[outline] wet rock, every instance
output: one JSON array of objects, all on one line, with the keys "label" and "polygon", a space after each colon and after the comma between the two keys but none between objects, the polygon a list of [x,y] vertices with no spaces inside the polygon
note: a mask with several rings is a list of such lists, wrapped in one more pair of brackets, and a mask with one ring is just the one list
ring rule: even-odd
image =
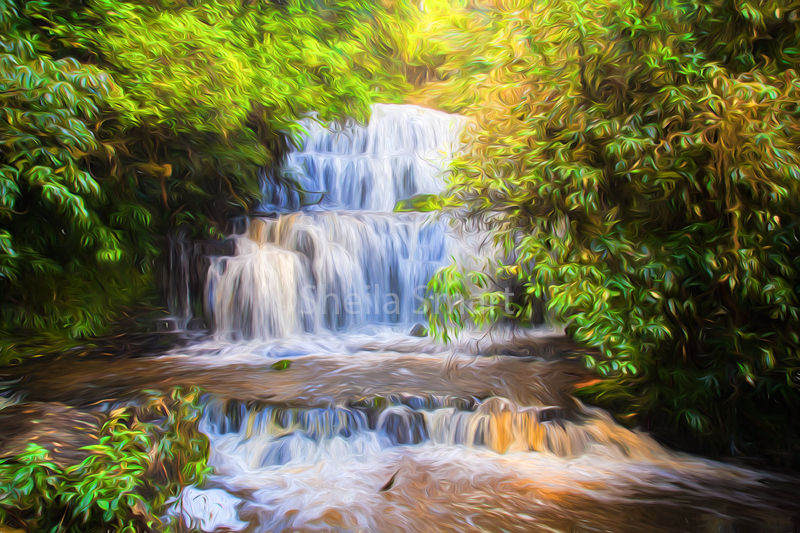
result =
[{"label": "wet rock", "polygon": [[316,448],[315,442],[307,437],[296,432],[290,432],[275,439],[268,445],[260,463],[262,467],[267,467],[284,465],[299,457],[307,457],[312,456]]},{"label": "wet rock", "polygon": [[[235,239],[226,239],[222,241],[197,239],[191,237],[187,231],[181,230],[167,236],[158,272],[158,283],[165,300],[165,304],[171,315],[178,320],[178,330],[185,324],[187,320],[195,316],[201,307],[205,292],[206,274],[214,257],[235,255]],[[246,222],[240,220],[237,228],[231,220],[231,230],[241,231]],[[165,324],[155,323],[155,327],[158,332],[175,331],[170,329],[162,329]]]},{"label": "wet rock", "polygon": [[208,328],[205,322],[202,318],[195,317],[189,320],[187,324],[187,330],[192,331],[207,331]]},{"label": "wet rock", "polygon": [[387,400],[382,397],[378,396],[371,398],[364,398],[354,401],[347,402],[349,406],[354,412],[358,412],[363,418],[366,421],[367,429],[375,430],[382,410],[387,406]]},{"label": "wet rock", "polygon": [[563,423],[574,420],[575,416],[570,410],[557,407],[547,407],[537,410],[537,418],[539,422],[558,422]]},{"label": "wet rock", "polygon": [[174,317],[166,317],[155,320],[155,327],[158,332],[166,333],[167,332],[177,332],[180,328],[178,319]]},{"label": "wet rock", "polygon": [[414,411],[404,406],[389,408],[381,415],[378,426],[390,439],[394,444],[399,445],[418,444],[428,439],[428,434],[426,426],[425,418],[423,413]]},{"label": "wet rock", "polygon": [[416,337],[427,337],[428,333],[427,329],[424,325],[420,324],[416,324],[411,330],[410,335]]},{"label": "wet rock", "polygon": [[205,409],[207,420],[216,433],[221,434],[234,433],[240,431],[244,420],[248,415],[248,406],[242,402],[235,400],[210,402]]},{"label": "wet rock", "polygon": [[386,484],[383,485],[380,489],[381,493],[391,489],[394,486],[399,470],[394,473],[394,474],[389,480]]},{"label": "wet rock", "polygon": [[430,395],[401,395],[401,403],[415,410],[428,409],[432,409],[436,407],[441,407],[441,405],[436,405],[442,403],[435,400],[438,400]]}]

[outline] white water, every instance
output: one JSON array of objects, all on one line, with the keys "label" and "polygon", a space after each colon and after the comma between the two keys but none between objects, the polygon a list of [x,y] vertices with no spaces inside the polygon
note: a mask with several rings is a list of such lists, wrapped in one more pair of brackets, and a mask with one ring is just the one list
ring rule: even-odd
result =
[{"label": "white water", "polygon": [[[791,523],[762,495],[764,474],[668,452],[646,435],[622,429],[603,411],[586,409],[574,420],[563,419],[564,414],[543,406],[523,406],[497,396],[474,404],[449,397],[389,396],[387,406],[377,408],[366,404],[325,408],[249,407],[241,404],[209,406],[203,428],[211,440],[216,487],[225,491],[182,499],[182,512],[187,524],[201,525],[214,507],[236,508],[225,524],[228,529],[258,532],[287,531],[400,531],[405,532],[482,531],[734,531],[742,509],[758,509],[774,516],[772,523],[762,522],[760,531],[788,531]],[[625,515],[632,502],[642,508],[640,517]],[[230,494],[241,495],[234,504]]]},{"label": "white water", "polygon": [[283,215],[276,219],[261,219],[253,221],[248,234],[237,239],[237,255],[216,259],[209,274],[208,294],[212,304],[215,330],[218,337],[268,340],[308,332],[345,330],[360,324],[407,324],[424,320],[420,312],[428,281],[438,267],[445,263],[448,246],[441,223],[417,213],[310,212]]},{"label": "white water", "polygon": [[285,213],[274,219],[254,219],[245,235],[236,237],[236,256],[215,259],[208,276],[207,293],[217,338],[266,340],[311,332],[347,330],[362,324],[411,324],[424,320],[420,312],[427,282],[452,251],[442,223],[420,213],[392,213],[397,202],[422,193],[439,193],[444,186],[443,171],[456,149],[464,120],[459,117],[413,106],[376,105],[368,126],[350,124],[339,130],[329,130],[312,121],[305,123],[310,135],[302,141],[303,147],[289,154],[286,174],[312,194],[302,212],[286,213],[300,206],[300,201],[275,185],[274,181],[265,180],[265,203],[261,209]]},{"label": "white water", "polygon": [[294,211],[305,205],[314,204],[324,210],[360,210],[382,212],[392,212],[397,201],[421,194],[435,194],[442,190],[442,176],[454,153],[460,149],[460,135],[465,123],[464,118],[416,106],[374,105],[369,123],[365,126],[350,122],[338,127],[324,126],[313,120],[305,120],[303,125],[308,133],[301,141],[301,148],[290,152],[283,175],[287,179],[293,180],[305,194],[300,194],[271,180],[265,180],[262,210],[267,211]]},{"label": "white water", "polygon": [[277,404],[211,401],[202,425],[211,442],[211,461],[216,471],[209,487],[188,489],[175,504],[174,516],[199,530],[405,532],[474,531],[734,531],[742,516],[759,509],[775,519],[760,530],[778,533],[791,526],[759,496],[763,474],[669,452],[644,434],[622,428],[605,412],[558,400],[531,368],[548,369],[508,357],[476,360],[488,347],[468,338],[454,349],[406,335],[420,321],[421,289],[453,252],[461,254],[444,224],[419,213],[392,213],[395,203],[416,194],[440,192],[448,160],[458,148],[463,119],[418,107],[379,105],[367,127],[352,124],[330,129],[309,120],[303,146],[290,154],[285,174],[305,190],[301,195],[274,181],[265,181],[263,210],[279,213],[275,218],[257,218],[236,239],[236,255],[214,259],[207,279],[207,300],[213,318],[214,338],[169,357],[224,372],[255,373],[279,357],[292,357],[296,366],[277,377],[287,383]]}]

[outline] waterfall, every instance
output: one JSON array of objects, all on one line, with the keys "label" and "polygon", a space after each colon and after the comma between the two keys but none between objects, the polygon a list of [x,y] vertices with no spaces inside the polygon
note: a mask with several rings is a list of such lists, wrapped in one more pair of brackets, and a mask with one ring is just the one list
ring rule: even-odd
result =
[{"label": "waterfall", "polygon": [[[576,346],[517,328],[467,331],[448,346],[408,334],[425,318],[420,309],[429,279],[452,256],[470,269],[488,272],[486,257],[502,258],[502,251],[486,243],[489,229],[468,223],[456,227],[424,213],[393,212],[398,200],[442,191],[449,160],[458,149],[464,118],[413,106],[377,105],[368,124],[323,125],[311,119],[281,172],[264,177],[262,217],[253,217],[230,240],[236,253],[212,258],[206,278],[206,306],[212,319],[213,337],[178,350],[159,371],[143,365],[136,372],[168,373],[173,365],[186,365],[208,392],[200,427],[210,442],[209,461],[214,473],[203,487],[187,487],[175,501],[170,514],[190,529],[258,532],[301,531],[402,532],[543,531],[729,531],[776,516],[778,507],[758,472],[679,455],[666,449],[645,433],[620,426],[609,413],[583,405],[569,393],[586,371],[564,356]],[[792,530],[791,516],[760,530],[776,533]],[[177,290],[176,309],[193,303]],[[514,281],[497,278],[493,289]],[[277,365],[270,364],[277,358],[292,358]]]},{"label": "waterfall", "polygon": [[[659,501],[649,490],[668,498],[662,519],[667,525],[657,531],[734,531],[701,526],[720,509],[731,509],[727,490],[736,486],[737,510],[752,513],[771,504],[761,495],[760,474],[673,454],[642,433],[621,428],[607,413],[596,409],[567,410],[524,405],[496,396],[471,405],[448,397],[393,396],[382,402],[362,402],[346,406],[302,407],[245,404],[237,401],[209,404],[202,424],[211,441],[211,463],[228,488],[250,496],[231,502],[229,492],[191,491],[183,495],[181,512],[192,517],[186,525],[208,522],[226,509],[239,508],[239,514],[217,522],[229,530],[250,530],[238,519],[244,517],[259,525],[254,531],[516,531],[580,531],[584,529],[537,527],[553,516],[555,524],[590,523],[599,530],[623,533],[657,529],[628,527],[629,513],[598,513],[599,509],[628,509]],[[763,531],[777,533],[790,525],[788,518]],[[646,507],[638,521],[652,519],[653,507]],[[480,518],[486,512],[485,527],[474,527],[471,518]],[[669,503],[675,498],[682,499],[680,509]],[[701,512],[684,514],[688,504]]]},{"label": "waterfall", "polygon": [[359,448],[369,441],[374,453],[397,446],[423,444],[488,449],[498,453],[537,451],[560,457],[577,457],[594,449],[608,456],[668,461],[674,457],[647,435],[620,428],[605,411],[587,408],[581,412],[538,406],[523,406],[504,398],[494,397],[471,406],[445,398],[412,396],[406,397],[387,397],[388,405],[360,405],[320,408],[291,408],[280,406],[246,406],[239,402],[210,404],[204,423],[204,431],[211,437],[216,449],[225,449],[218,462],[229,463],[231,457],[238,456],[253,469],[274,467],[308,459],[310,451],[315,451],[332,439],[344,439],[342,446]]},{"label": "waterfall", "polygon": [[168,235],[165,242],[163,259],[159,273],[159,283],[165,295],[165,304],[170,316],[159,321],[159,330],[164,331],[179,331],[184,333],[188,330],[205,330],[202,318],[202,294],[205,281],[213,257],[232,253],[231,242],[225,241],[191,239],[185,232],[177,232]]},{"label": "waterfall", "polygon": [[350,120],[341,125],[327,126],[309,118],[302,123],[307,133],[299,142],[300,146],[289,154],[280,181],[264,179],[262,211],[271,212],[295,211],[308,204],[327,211],[344,210],[360,210],[378,212],[392,212],[397,201],[419,194],[434,194],[440,192],[443,184],[442,176],[454,153],[460,149],[460,137],[465,121],[462,117],[411,105],[373,105],[369,123],[362,126]]},{"label": "waterfall", "polygon": [[[482,329],[475,323],[446,345],[426,335],[420,305],[434,271],[451,260],[496,278],[478,288],[518,290],[513,276],[498,275],[487,260],[504,257],[491,241],[491,228],[452,213],[436,218],[420,212],[393,212],[397,201],[441,191],[449,159],[456,150],[464,119],[414,106],[375,106],[370,123],[323,126],[311,119],[282,171],[264,177],[263,216],[231,221],[231,238],[208,243],[179,232],[167,237],[160,275],[170,314],[163,324],[186,336],[165,354],[142,358],[155,344],[122,339],[125,357],[80,356],[49,357],[41,364],[5,365],[0,402],[0,457],[10,468],[34,442],[48,455],[22,467],[46,469],[52,461],[73,480],[100,479],[90,462],[95,440],[116,446],[110,427],[147,431],[133,450],[146,464],[137,482],[171,486],[155,529],[169,531],[272,533],[321,532],[363,533],[533,533],[560,532],[657,533],[758,531],[768,533],[800,532],[800,477],[670,451],[643,430],[624,427],[609,412],[582,404],[574,392],[595,382],[596,374],[584,364],[586,349],[559,333],[501,323]],[[207,455],[210,472],[187,487],[186,468],[178,468],[194,451]],[[35,525],[37,513],[23,508],[3,528]],[[178,463],[138,454],[139,446],[173,456]],[[524,257],[505,256],[525,272]]]},{"label": "waterfall", "polygon": [[421,310],[428,280],[445,262],[452,247],[443,223],[421,213],[393,213],[396,203],[418,194],[433,194],[442,191],[447,164],[458,149],[464,118],[409,105],[374,105],[369,123],[363,126],[351,121],[339,126],[324,126],[310,118],[303,123],[307,133],[289,155],[279,180],[265,178],[262,211],[278,213],[277,218],[255,218],[245,233],[236,237],[235,256],[214,258],[209,269],[206,292],[216,338],[269,340],[304,333],[346,331],[363,324],[408,325],[425,320]]}]

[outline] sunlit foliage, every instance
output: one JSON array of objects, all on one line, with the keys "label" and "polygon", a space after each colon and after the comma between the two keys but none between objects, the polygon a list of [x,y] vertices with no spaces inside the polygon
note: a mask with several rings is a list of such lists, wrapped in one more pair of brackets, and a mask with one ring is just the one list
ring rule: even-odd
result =
[{"label": "sunlit foliage", "polygon": [[[499,277],[515,275],[522,289],[509,307],[513,317],[526,321],[539,300],[545,301],[549,315],[574,338],[598,350],[598,356],[585,359],[605,380],[582,392],[616,410],[625,421],[657,430],[685,446],[705,446],[716,453],[797,452],[797,424],[800,413],[800,304],[798,294],[800,239],[800,114],[800,77],[797,72],[800,4],[789,0],[758,3],[614,0],[519,2],[510,0],[491,6],[497,41],[482,39],[493,68],[481,81],[473,154],[460,162],[445,201],[455,212],[469,215],[494,228],[496,239],[508,259],[495,265]],[[464,298],[463,273],[450,269],[433,281],[437,289]],[[449,328],[447,317],[431,316],[441,335]]]}]

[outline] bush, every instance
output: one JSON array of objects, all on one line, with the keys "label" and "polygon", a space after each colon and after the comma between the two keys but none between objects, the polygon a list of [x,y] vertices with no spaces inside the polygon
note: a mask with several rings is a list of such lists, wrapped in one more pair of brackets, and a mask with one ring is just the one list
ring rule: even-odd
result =
[{"label": "bush", "polygon": [[[800,392],[794,378],[800,369],[800,120],[796,103],[800,97],[797,39],[800,31],[797,3],[789,0],[762,4],[678,1],[578,0],[558,2],[507,2],[494,9],[506,40],[497,43],[495,57],[504,57],[481,88],[482,99],[472,155],[459,162],[445,205],[490,226],[507,259],[495,262],[497,277],[515,276],[523,286],[504,315],[500,304],[477,312],[526,320],[539,299],[573,338],[597,349],[600,356],[585,358],[604,380],[580,393],[615,410],[626,423],[643,425],[677,445],[718,454],[768,454],[785,461],[798,460]],[[462,299],[463,283],[445,271],[434,283]],[[441,335],[450,325],[446,319],[432,317]]]},{"label": "bush", "polygon": [[163,305],[153,274],[166,236],[180,230],[194,237],[221,238],[230,217],[246,213],[258,203],[263,172],[280,162],[299,117],[313,111],[325,119],[354,116],[362,119],[373,100],[398,101],[400,90],[408,85],[394,50],[405,46],[396,39],[404,25],[413,25],[414,7],[401,5],[366,9],[359,1],[176,2],[165,0],[9,0],[0,4],[0,330],[3,351],[18,352],[18,339],[38,335],[46,342],[75,341],[109,333],[110,325],[140,310]]},{"label": "bush", "polygon": [[200,412],[197,389],[187,392],[175,391],[168,395],[152,396],[141,406],[129,405],[113,409],[97,433],[97,443],[80,449],[85,456],[81,461],[67,463],[55,461],[45,447],[30,443],[26,452],[9,459],[0,460],[0,522],[34,531],[84,532],[93,530],[134,532],[155,531],[162,525],[159,518],[168,499],[178,495],[183,486],[201,484],[207,474],[208,441],[197,429]]}]

